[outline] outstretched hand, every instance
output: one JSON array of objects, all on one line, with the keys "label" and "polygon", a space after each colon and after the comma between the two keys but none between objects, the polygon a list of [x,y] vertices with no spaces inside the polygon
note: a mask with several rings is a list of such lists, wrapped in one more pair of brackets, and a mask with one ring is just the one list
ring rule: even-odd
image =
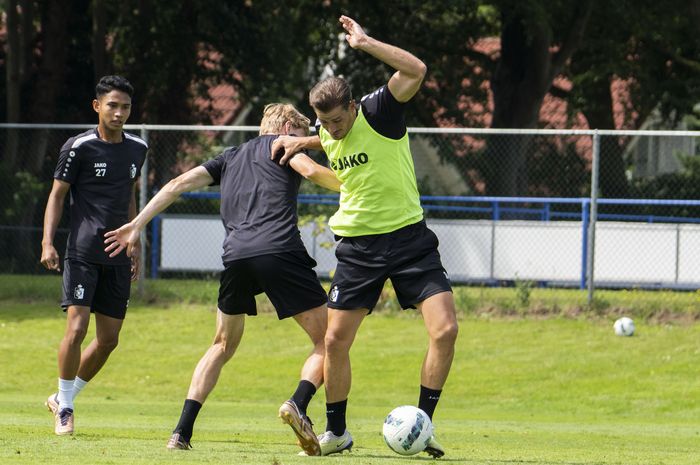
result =
[{"label": "outstretched hand", "polygon": [[104,243],[107,244],[104,251],[109,253],[109,257],[112,258],[116,256],[126,249],[127,255],[132,258],[139,253],[140,247],[140,231],[132,223],[128,223],[115,230],[105,233],[105,239]]},{"label": "outstretched hand", "polygon": [[346,32],[346,39],[349,45],[353,48],[357,48],[361,46],[366,41],[368,36],[359,24],[354,20],[348,16],[342,15],[339,20]]}]

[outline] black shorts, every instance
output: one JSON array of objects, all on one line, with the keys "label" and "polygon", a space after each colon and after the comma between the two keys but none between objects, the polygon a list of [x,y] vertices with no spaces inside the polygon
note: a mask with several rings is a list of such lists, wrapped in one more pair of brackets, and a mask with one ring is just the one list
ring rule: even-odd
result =
[{"label": "black shorts", "polygon": [[85,306],[90,308],[92,312],[96,312],[113,318],[124,319],[129,302],[131,283],[131,265],[106,265],[86,262],[80,259],[66,258],[64,262],[62,299],[61,306],[65,309],[70,306]]},{"label": "black shorts", "polygon": [[314,270],[316,263],[304,250],[262,255],[233,261],[225,265],[225,269],[222,273],[219,292],[218,307],[222,312],[229,315],[245,314],[253,316],[257,314],[255,296],[263,292],[267,295],[276,310],[279,319],[283,319],[325,304],[327,297]]},{"label": "black shorts", "polygon": [[387,279],[391,280],[402,308],[412,308],[432,295],[451,290],[450,281],[440,259],[437,236],[427,227],[424,220],[389,233],[354,237],[342,237],[337,245],[336,252],[338,263],[329,294],[329,308],[348,310],[363,308],[372,310],[376,304]]}]

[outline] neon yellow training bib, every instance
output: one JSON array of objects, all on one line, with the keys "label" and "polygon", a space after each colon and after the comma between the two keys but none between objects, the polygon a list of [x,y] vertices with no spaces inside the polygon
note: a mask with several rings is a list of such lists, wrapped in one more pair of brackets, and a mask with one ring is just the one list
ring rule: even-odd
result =
[{"label": "neon yellow training bib", "polygon": [[398,140],[390,139],[378,133],[370,126],[359,107],[357,116],[352,127],[343,139],[335,141],[322,126],[319,133],[321,143],[330,161],[331,168],[342,183],[340,194],[340,207],[329,221],[330,228],[337,235],[347,237],[388,233],[422,220],[423,212],[419,198],[414,167],[407,134]]}]

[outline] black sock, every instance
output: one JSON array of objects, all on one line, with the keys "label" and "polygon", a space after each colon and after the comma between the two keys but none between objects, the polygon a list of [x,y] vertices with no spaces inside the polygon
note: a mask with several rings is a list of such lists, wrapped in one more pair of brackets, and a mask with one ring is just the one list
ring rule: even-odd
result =
[{"label": "black sock", "polygon": [[200,402],[190,399],[186,399],[182,411],[180,419],[173,433],[179,433],[183,439],[189,442],[192,436],[194,423],[199,412],[202,406]]},{"label": "black sock", "polygon": [[420,387],[420,394],[418,408],[426,412],[431,419],[432,420],[433,415],[441,394],[442,390],[435,390],[425,387],[422,384]]},{"label": "black sock", "polygon": [[316,388],[312,382],[305,380],[301,380],[298,385],[296,390],[292,397],[292,399],[303,414],[306,415],[306,411],[309,403],[316,392]]},{"label": "black sock", "polygon": [[346,430],[346,415],[347,399],[342,401],[333,403],[326,403],[327,409],[327,422],[326,431],[330,431],[337,436],[341,436]]}]

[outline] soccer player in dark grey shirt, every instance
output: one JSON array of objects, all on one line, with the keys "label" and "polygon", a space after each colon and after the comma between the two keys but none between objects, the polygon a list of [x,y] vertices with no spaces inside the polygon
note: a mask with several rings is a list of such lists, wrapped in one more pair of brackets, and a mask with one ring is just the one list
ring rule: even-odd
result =
[{"label": "soccer player in dark grey shirt", "polygon": [[301,176],[331,190],[339,191],[340,183],[331,170],[317,164],[302,152],[291,158],[289,166],[281,166],[269,158],[272,142],[280,135],[308,136],[309,120],[290,105],[273,104],[266,107],[261,125],[261,135],[237,147],[226,150],[217,157],[169,182],[147,205],[133,221],[106,235],[107,250],[114,256],[126,248],[129,256],[141,230],[152,218],[176,200],[181,193],[219,184],[221,189],[221,214],[226,233],[223,248],[224,269],[219,290],[216,334],[214,342],[196,367],[179,421],[167,445],[168,449],[189,449],[194,423],[201,406],[215,385],[223,366],[233,355],[243,335],[245,315],[257,315],[255,295],[265,292],[275,308],[280,319],[293,317],[309,336],[314,346],[301,371],[301,379],[294,395],[279,408],[279,417],[292,428],[307,455],[320,455],[320,447],[305,411],[312,397],[323,382],[324,339],[327,323],[327,297],[313,269],[316,263],[307,253],[298,230],[296,207]]},{"label": "soccer player in dark grey shirt", "polygon": [[[130,258],[124,252],[110,257],[104,250],[103,234],[136,216],[136,208],[134,188],[148,149],[146,142],[121,130],[130,115],[133,88],[125,78],[118,76],[104,76],[97,85],[93,107],[98,116],[98,127],[68,139],[61,150],[45,212],[41,262],[49,270],[60,271],[59,255],[53,243],[56,230],[62,214],[65,198],[70,192],[70,230],[63,268],[63,296],[61,304],[67,314],[67,325],[58,353],[59,382],[58,393],[50,395],[45,404],[55,416],[55,434],[73,434],[73,398],[96,375],[117,345],[130,294],[130,283],[138,274],[138,253]],[[81,344],[86,334],[91,311],[95,313],[96,337],[81,354]]]}]

